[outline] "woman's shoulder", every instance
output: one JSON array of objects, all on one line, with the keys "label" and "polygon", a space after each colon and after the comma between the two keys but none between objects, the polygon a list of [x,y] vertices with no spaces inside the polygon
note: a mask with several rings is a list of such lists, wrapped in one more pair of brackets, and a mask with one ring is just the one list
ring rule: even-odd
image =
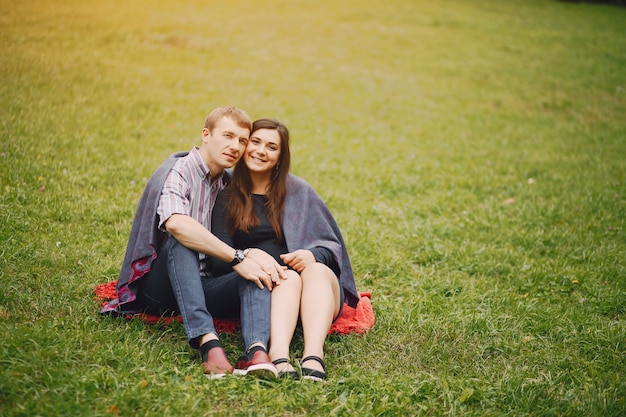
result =
[{"label": "woman's shoulder", "polygon": [[287,185],[287,195],[292,197],[301,201],[308,201],[311,203],[315,201],[323,202],[321,198],[317,192],[307,181],[302,178],[297,176],[290,173],[288,178]]},{"label": "woman's shoulder", "polygon": [[289,173],[287,181],[287,187],[293,190],[313,190],[312,186],[305,180],[302,178],[295,175],[291,173]]}]

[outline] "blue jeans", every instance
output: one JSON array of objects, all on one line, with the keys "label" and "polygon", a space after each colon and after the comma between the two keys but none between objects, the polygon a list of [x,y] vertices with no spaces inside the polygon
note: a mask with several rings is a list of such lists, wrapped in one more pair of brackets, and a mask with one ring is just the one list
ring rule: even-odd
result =
[{"label": "blue jeans", "polygon": [[270,332],[270,312],[271,294],[267,288],[259,289],[256,284],[241,277],[234,271],[225,275],[213,277],[200,277],[198,253],[184,246],[172,236],[168,234],[161,247],[149,273],[141,279],[137,300],[141,310],[153,315],[162,315],[181,314],[188,341],[192,347],[198,348],[201,336],[208,333],[217,334],[212,317],[231,319],[240,318],[242,336],[246,350],[257,341],[268,347]]}]

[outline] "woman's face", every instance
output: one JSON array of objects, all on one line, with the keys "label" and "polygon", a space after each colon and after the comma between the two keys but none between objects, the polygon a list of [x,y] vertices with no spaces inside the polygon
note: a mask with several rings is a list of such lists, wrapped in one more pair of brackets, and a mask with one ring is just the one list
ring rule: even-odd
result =
[{"label": "woman's face", "polygon": [[244,155],[244,162],[250,171],[259,173],[268,172],[275,168],[279,160],[281,152],[281,143],[280,136],[277,130],[269,129],[259,129],[252,133],[248,142]]}]

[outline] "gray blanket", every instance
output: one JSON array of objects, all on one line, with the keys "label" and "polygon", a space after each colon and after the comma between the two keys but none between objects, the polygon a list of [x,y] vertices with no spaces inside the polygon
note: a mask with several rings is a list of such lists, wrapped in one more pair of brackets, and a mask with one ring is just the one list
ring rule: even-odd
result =
[{"label": "gray blanket", "polygon": [[340,230],[335,220],[326,205],[316,192],[305,180],[290,173],[287,184],[287,193],[283,218],[283,230],[287,247],[290,252],[299,249],[308,249],[318,246],[322,246],[332,251],[340,269],[340,281],[345,293],[346,303],[352,307],[356,307],[359,297],[355,284],[353,272],[345,244]]}]

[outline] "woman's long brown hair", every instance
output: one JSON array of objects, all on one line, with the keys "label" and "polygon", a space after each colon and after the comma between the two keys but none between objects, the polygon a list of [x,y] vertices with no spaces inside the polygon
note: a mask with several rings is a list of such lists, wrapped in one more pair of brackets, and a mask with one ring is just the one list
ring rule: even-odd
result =
[{"label": "woman's long brown hair", "polygon": [[[290,166],[289,132],[286,126],[274,119],[260,119],[253,122],[251,137],[257,130],[264,129],[276,130],[280,138],[280,154],[277,166],[272,172],[269,187],[265,195],[265,207],[268,219],[279,241],[283,240],[282,225],[282,220],[287,189],[286,184]],[[252,182],[248,168],[242,161],[235,166],[228,194],[228,202],[226,219],[232,233],[239,231],[248,232],[251,228],[259,225],[260,221],[254,212],[254,206],[252,194]]]}]

